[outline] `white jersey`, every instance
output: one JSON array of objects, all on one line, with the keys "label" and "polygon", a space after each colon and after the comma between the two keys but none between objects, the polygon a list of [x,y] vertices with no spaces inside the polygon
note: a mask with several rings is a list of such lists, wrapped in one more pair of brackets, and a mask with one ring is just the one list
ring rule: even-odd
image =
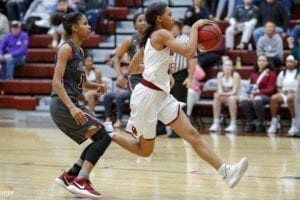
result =
[{"label": "white jersey", "polygon": [[149,38],[146,43],[145,49],[144,52],[144,67],[143,78],[158,87],[162,90],[168,93],[170,92],[170,80],[168,75],[168,71],[170,62],[170,49],[167,47],[159,51],[152,47],[150,38]]},{"label": "white jersey", "polygon": [[282,87],[282,89],[287,90],[292,90],[296,91],[298,81],[296,76],[297,72],[297,69],[293,69],[295,70],[286,70],[284,76],[284,70],[280,72],[277,78],[276,84],[278,87]]}]

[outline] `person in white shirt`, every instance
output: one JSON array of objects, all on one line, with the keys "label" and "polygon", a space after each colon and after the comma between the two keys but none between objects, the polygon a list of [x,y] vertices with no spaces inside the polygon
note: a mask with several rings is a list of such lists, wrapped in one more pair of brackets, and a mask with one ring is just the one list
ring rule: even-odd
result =
[{"label": "person in white shirt", "polygon": [[276,83],[277,87],[277,93],[271,96],[270,107],[272,119],[271,124],[268,130],[269,135],[270,134],[274,134],[280,126],[277,116],[280,108],[280,105],[287,104],[292,120],[291,126],[289,130],[287,135],[290,136],[294,136],[294,134],[298,132],[295,122],[295,109],[294,102],[297,84],[299,75],[298,62],[294,57],[293,55],[289,55],[286,59],[286,69],[281,71],[278,76],[277,79]]}]

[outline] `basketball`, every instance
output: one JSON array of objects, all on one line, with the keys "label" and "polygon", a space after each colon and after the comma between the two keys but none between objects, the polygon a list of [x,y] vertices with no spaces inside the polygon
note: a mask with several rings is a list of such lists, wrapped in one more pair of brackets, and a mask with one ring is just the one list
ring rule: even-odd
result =
[{"label": "basketball", "polygon": [[217,24],[213,23],[214,24],[209,24],[202,27],[198,30],[198,48],[202,50],[209,51],[216,49],[221,44],[222,40],[223,39],[221,30]]}]

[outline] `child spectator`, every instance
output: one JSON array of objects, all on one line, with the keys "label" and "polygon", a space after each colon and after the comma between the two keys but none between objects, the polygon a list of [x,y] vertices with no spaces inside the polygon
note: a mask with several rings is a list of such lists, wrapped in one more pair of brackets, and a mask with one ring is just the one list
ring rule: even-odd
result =
[{"label": "child spectator", "polygon": [[[93,56],[91,55],[87,55],[85,58],[85,63],[87,79],[89,81],[94,82],[98,84],[102,84],[102,77],[101,72],[95,69],[93,65]],[[96,105],[98,101],[98,97],[101,95],[95,90],[86,90],[88,91],[84,91],[84,97],[87,102],[90,112],[95,115],[95,105]]]},{"label": "child spectator", "polygon": [[225,129],[226,132],[230,132],[234,133],[237,132],[237,126],[236,122],[237,114],[237,104],[238,98],[237,94],[240,87],[240,82],[241,78],[239,74],[238,73],[233,71],[233,64],[232,60],[228,59],[226,60],[225,60],[222,66],[222,71],[217,74],[218,89],[217,90],[214,94],[213,111],[213,123],[211,127],[210,126],[209,131],[213,132],[217,132],[220,131],[220,116],[222,105],[225,105],[229,107],[229,111],[231,120],[230,125],[226,128]]},{"label": "child spectator", "polygon": [[29,38],[28,33],[21,30],[21,23],[18,21],[12,21],[11,26],[11,32],[6,35],[0,45],[0,79],[4,79],[11,80],[14,78],[14,74],[15,68],[25,64],[26,60],[27,51]]},{"label": "child spectator", "polygon": [[[270,98],[273,94],[275,90],[276,84],[276,74],[273,70],[272,64],[269,60],[265,55],[259,55],[253,71],[250,76],[250,88],[248,94],[240,97],[240,105],[243,110],[247,123],[246,132],[249,133],[257,132],[258,133],[265,132],[265,108],[264,106],[270,103]],[[258,122],[255,127],[255,125],[253,113],[251,107],[253,106]]]},{"label": "child spectator", "polygon": [[277,78],[277,83],[276,81],[277,89],[277,93],[273,95],[272,94],[270,106],[271,114],[272,118],[270,128],[269,126],[268,132],[269,134],[273,134],[277,132],[277,130],[280,126],[277,116],[280,105],[285,104],[287,104],[289,109],[290,114],[292,118],[291,126],[289,130],[287,135],[290,136],[294,136],[298,131],[297,126],[296,128],[295,113],[295,109],[294,104],[295,94],[297,86],[299,75],[298,63],[292,55],[289,55],[286,59],[286,69],[280,72]]}]

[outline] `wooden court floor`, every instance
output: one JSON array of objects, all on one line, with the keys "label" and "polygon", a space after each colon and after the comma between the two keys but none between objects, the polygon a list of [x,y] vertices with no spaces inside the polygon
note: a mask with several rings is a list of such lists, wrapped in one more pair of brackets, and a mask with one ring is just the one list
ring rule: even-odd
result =
[{"label": "wooden court floor", "polygon": [[[202,160],[198,159],[188,144],[181,139],[170,139],[165,136],[157,136],[155,150],[151,159],[142,159],[124,150],[116,144],[112,144],[98,163],[90,177],[94,187],[103,193],[106,200],[165,200],[169,199],[184,200],[205,200],[209,199],[216,200],[263,200],[267,199],[278,200],[300,200],[300,139],[294,138],[279,137],[212,134],[202,133],[203,137],[223,160],[230,163],[235,163],[243,156],[249,157],[249,168],[244,177],[236,188],[230,190],[213,169]],[[80,154],[82,150],[88,143],[78,146],[57,129],[53,128],[35,128],[2,126],[0,122],[0,200],[9,195],[9,199],[31,200],[35,199],[44,200],[76,199],[72,194],[56,185],[54,179],[60,174],[62,169],[68,169]],[[10,193],[3,193],[5,186],[10,188]]]}]

